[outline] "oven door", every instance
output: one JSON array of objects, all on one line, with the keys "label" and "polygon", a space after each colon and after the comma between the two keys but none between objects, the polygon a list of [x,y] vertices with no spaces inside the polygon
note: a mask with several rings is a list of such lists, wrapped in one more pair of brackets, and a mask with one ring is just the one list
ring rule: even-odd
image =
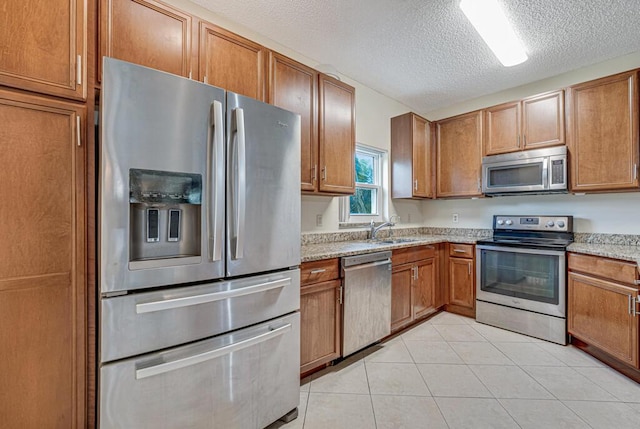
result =
[{"label": "oven door", "polygon": [[496,246],[478,245],[476,249],[477,273],[476,283],[478,300],[527,310],[558,317],[566,317],[566,280],[565,275],[566,257],[564,251],[545,250]]}]

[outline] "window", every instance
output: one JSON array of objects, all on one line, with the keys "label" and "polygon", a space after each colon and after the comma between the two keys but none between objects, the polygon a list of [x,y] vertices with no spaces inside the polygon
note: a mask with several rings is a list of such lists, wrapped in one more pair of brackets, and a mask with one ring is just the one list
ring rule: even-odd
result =
[{"label": "window", "polygon": [[383,151],[358,144],[356,147],[355,164],[355,177],[356,185],[355,194],[349,197],[350,216],[377,216],[381,215],[382,209],[382,161]]}]

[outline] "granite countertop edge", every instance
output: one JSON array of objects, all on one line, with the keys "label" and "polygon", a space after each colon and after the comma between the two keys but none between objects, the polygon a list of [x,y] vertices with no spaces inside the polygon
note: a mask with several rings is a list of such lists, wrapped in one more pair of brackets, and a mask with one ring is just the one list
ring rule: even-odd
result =
[{"label": "granite countertop edge", "polygon": [[[389,243],[373,242],[369,240],[341,241],[328,243],[312,244],[303,245],[301,249],[301,261],[306,262],[370,253],[431,244],[448,243],[474,244],[483,237],[475,237],[455,235],[421,235],[410,237],[411,242],[397,243]],[[640,268],[640,246],[591,243],[573,243],[566,250],[570,252],[605,257],[636,263]]]}]

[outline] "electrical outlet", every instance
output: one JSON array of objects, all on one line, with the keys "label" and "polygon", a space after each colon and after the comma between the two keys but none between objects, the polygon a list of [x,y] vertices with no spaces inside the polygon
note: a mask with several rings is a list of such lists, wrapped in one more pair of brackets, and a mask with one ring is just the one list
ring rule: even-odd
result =
[{"label": "electrical outlet", "polygon": [[316,226],[321,227],[323,223],[323,218],[322,214],[317,214],[316,219]]},{"label": "electrical outlet", "polygon": [[453,213],[452,218],[453,223],[458,223],[459,221],[459,214],[457,213]]}]

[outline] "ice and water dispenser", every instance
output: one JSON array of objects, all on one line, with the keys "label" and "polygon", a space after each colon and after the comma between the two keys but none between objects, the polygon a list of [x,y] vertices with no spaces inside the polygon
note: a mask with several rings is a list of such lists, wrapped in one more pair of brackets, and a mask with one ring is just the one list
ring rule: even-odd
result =
[{"label": "ice and water dispenser", "polygon": [[201,256],[201,222],[202,176],[197,174],[135,169],[131,169],[129,179],[130,225],[130,261],[144,261],[158,259]]}]

